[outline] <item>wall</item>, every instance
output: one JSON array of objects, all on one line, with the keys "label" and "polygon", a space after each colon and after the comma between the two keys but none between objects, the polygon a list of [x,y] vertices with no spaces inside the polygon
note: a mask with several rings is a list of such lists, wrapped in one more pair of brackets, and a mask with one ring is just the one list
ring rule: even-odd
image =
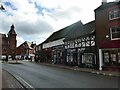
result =
[{"label": "wall", "polygon": [[65,39],[63,38],[58,40],[57,40],[46,43],[43,44],[43,49],[51,47],[60,45],[64,44],[63,40]]}]

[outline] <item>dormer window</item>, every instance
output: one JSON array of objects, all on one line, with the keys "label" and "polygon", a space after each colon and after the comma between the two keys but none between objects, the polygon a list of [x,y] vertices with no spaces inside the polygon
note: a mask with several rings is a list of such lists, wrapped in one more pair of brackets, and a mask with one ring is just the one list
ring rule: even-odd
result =
[{"label": "dormer window", "polygon": [[115,19],[120,18],[120,12],[119,8],[118,8],[111,10],[109,13],[109,20],[111,20]]},{"label": "dormer window", "polygon": [[114,26],[110,28],[111,40],[115,40],[120,39],[120,25],[118,26]]}]

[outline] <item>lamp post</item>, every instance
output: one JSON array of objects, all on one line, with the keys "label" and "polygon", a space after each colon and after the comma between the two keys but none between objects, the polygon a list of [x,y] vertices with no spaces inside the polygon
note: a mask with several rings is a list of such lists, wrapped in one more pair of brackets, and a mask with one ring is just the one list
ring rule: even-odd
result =
[{"label": "lamp post", "polygon": [[[2,33],[0,36],[0,43],[1,41],[0,48],[0,61],[2,58]],[[2,68],[0,64],[0,88],[1,90],[2,88],[2,80],[1,82],[2,78],[2,74],[1,76],[2,72],[2,69],[1,68]],[[2,4],[0,7],[0,10],[5,10],[5,9]]]},{"label": "lamp post", "polygon": [[[0,48],[0,61],[2,58],[2,33],[0,36],[0,43],[1,41]],[[5,10],[5,9],[2,4],[0,7],[0,10]],[[1,27],[2,27],[2,26],[1,25]]]},{"label": "lamp post", "polygon": [[2,4],[0,7],[0,10],[5,10],[5,9]]}]

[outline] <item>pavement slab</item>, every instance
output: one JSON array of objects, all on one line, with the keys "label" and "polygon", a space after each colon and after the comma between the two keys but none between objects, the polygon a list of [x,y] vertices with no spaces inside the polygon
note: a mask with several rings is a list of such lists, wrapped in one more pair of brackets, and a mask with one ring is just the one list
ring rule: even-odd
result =
[{"label": "pavement slab", "polygon": [[24,88],[20,83],[20,82],[15,79],[15,77],[8,72],[4,70],[2,70],[2,86],[3,90],[7,88],[12,88],[10,89],[15,88],[13,89],[17,88],[16,89],[22,88],[23,90]]}]

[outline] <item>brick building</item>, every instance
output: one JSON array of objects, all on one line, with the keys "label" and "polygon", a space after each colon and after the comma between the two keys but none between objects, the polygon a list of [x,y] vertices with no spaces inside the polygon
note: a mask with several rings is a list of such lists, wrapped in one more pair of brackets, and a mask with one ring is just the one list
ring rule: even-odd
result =
[{"label": "brick building", "polygon": [[2,51],[1,49],[2,53],[2,57],[6,58],[8,61],[8,58],[12,57],[10,58],[15,59],[16,53],[16,48],[17,42],[16,38],[17,34],[16,34],[14,25],[11,25],[10,31],[8,33],[6,37],[6,34],[0,34],[0,36],[1,42],[0,40],[1,44],[0,44]]},{"label": "brick building", "polygon": [[99,68],[100,70],[104,69],[108,69],[115,70],[120,68],[120,1],[112,2],[107,3],[106,1],[101,3],[103,4],[102,5],[98,7],[98,8],[94,10],[95,12],[95,22],[96,34],[95,32],[96,38],[96,46],[97,56],[97,60],[99,60]]},{"label": "brick building", "polygon": [[[102,70],[113,70],[120,71],[120,0],[107,3],[107,0],[103,0],[102,4],[97,8],[94,10],[95,14],[95,20],[87,23],[85,24],[80,24],[76,23],[69,26],[58,31],[53,33],[47,40],[38,46],[38,50],[37,52],[39,52],[39,46],[40,48],[40,52],[42,49],[47,50],[47,48],[50,52],[47,53],[50,54],[51,51],[52,53],[50,57],[54,63],[58,63],[62,61],[61,60],[66,63],[64,64],[76,65],[82,67],[88,67],[97,69]],[[62,35],[64,35],[66,30],[67,31],[69,32],[63,37]],[[60,59],[58,58],[62,56],[62,54],[64,58]],[[36,54],[40,57],[39,53]],[[58,43],[58,41],[60,42],[62,43]],[[64,50],[64,54],[62,53]],[[63,46],[62,48],[60,47]],[[49,50],[48,48],[49,46]]]},{"label": "brick building", "polygon": [[18,58],[23,60],[26,59],[34,59],[35,54],[34,56],[35,52],[35,48],[36,44],[32,42],[25,41],[25,42],[21,44],[21,45],[17,47],[16,52],[16,54]]}]

